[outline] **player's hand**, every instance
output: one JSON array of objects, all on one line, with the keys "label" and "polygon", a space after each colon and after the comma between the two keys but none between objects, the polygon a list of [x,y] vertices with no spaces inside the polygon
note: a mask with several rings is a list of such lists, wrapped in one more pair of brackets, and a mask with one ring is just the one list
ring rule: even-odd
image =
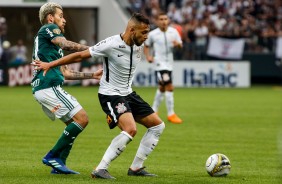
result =
[{"label": "player's hand", "polygon": [[149,63],[150,63],[154,62],[154,58],[151,56],[147,56],[146,58]]},{"label": "player's hand", "polygon": [[35,60],[30,64],[36,67],[33,69],[39,70],[43,70],[43,75],[44,77],[49,69],[50,69],[49,64],[50,63],[39,61],[41,60]]},{"label": "player's hand", "polygon": [[95,79],[100,80],[101,78],[103,73],[103,69],[98,69],[98,70],[94,72],[93,77]]}]

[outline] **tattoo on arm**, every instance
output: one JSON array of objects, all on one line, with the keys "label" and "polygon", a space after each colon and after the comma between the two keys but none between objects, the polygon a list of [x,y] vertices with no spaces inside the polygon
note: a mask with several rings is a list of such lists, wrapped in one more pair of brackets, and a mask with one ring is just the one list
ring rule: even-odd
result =
[{"label": "tattoo on arm", "polygon": [[65,37],[59,37],[55,38],[54,42],[57,43],[58,46],[64,50],[69,51],[81,51],[85,50],[89,48],[89,46],[79,44],[65,39]]},{"label": "tattoo on arm", "polygon": [[94,73],[87,73],[81,72],[70,70],[70,74],[67,78],[71,80],[75,80],[88,79],[93,79]]}]

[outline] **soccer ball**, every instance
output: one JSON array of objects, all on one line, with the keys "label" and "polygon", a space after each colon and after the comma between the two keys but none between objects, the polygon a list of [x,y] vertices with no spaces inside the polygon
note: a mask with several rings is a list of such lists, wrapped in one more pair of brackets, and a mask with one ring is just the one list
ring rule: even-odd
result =
[{"label": "soccer ball", "polygon": [[229,174],[230,173],[231,165],[230,161],[226,155],[219,153],[217,153],[212,155],[207,159],[206,164],[206,169],[209,175],[212,176],[225,176]]}]

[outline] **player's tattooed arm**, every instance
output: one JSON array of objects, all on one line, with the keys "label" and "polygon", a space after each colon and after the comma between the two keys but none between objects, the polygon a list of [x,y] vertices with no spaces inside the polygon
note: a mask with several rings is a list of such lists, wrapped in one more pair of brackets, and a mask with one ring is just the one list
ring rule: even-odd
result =
[{"label": "player's tattooed arm", "polygon": [[63,66],[61,66],[61,70],[65,78],[65,79],[70,80],[74,80],[91,79],[95,79],[100,80],[101,76],[102,76],[103,70],[101,69],[98,70],[93,73],[80,72],[78,71],[71,70],[65,65]]},{"label": "player's tattooed arm", "polygon": [[57,37],[53,39],[52,42],[53,43],[57,45],[64,50],[69,51],[81,51],[85,50],[89,48],[90,47],[85,45],[79,44],[68,40],[67,41],[65,37]]}]

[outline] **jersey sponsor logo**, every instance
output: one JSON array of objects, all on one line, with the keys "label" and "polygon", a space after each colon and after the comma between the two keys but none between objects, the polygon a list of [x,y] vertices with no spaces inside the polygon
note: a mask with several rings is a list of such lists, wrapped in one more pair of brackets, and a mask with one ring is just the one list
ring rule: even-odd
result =
[{"label": "jersey sponsor logo", "polygon": [[31,83],[32,88],[34,88],[38,86],[39,86],[40,82],[40,79],[37,79]]},{"label": "jersey sponsor logo", "polygon": [[61,30],[59,29],[53,29],[53,33],[58,34],[62,33],[61,32]]},{"label": "jersey sponsor logo", "polygon": [[126,46],[124,45],[119,45],[119,48],[126,48]]},{"label": "jersey sponsor logo", "polygon": [[50,37],[51,37],[55,36],[54,35],[50,30],[49,28],[44,29],[48,32],[46,33],[50,35]]},{"label": "jersey sponsor logo", "polygon": [[117,107],[116,105],[117,111],[119,114],[120,114],[124,113],[127,109],[124,104],[125,103],[118,103]]}]

